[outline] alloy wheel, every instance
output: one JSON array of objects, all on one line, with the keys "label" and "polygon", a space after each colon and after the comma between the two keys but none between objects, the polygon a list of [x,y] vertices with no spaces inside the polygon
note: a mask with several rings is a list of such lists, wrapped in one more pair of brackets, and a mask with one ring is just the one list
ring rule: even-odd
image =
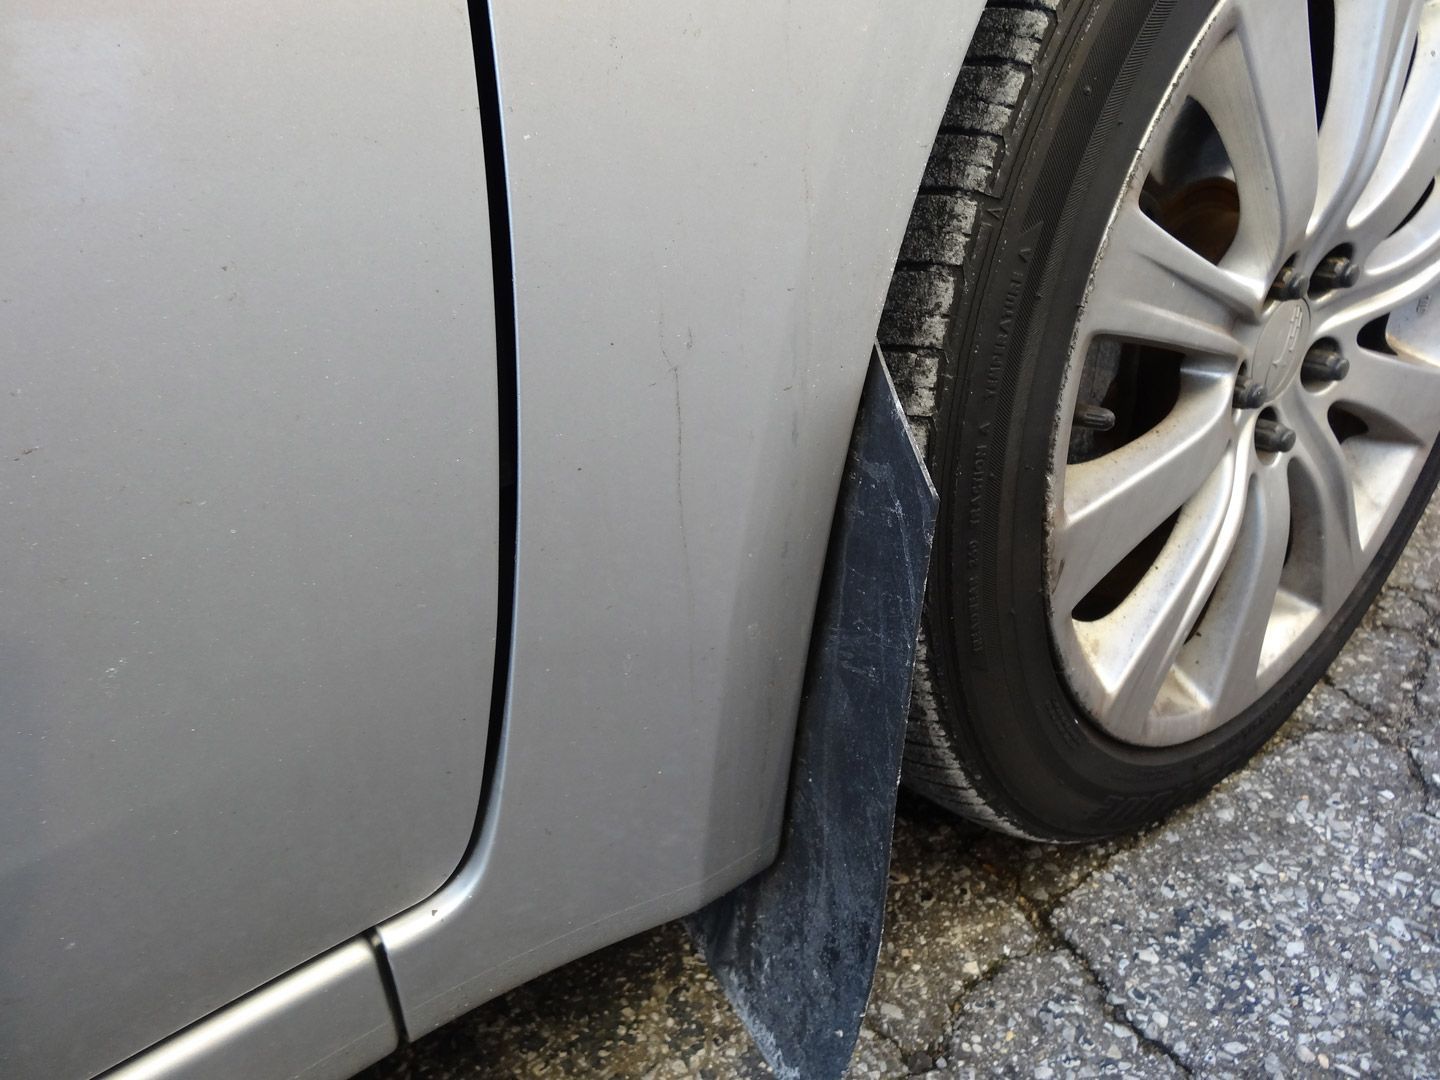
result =
[{"label": "alloy wheel", "polygon": [[1124,743],[1171,746],[1211,732],[1253,705],[1297,662],[1349,597],[1386,538],[1440,433],[1440,315],[1431,299],[1440,271],[1440,198],[1432,197],[1440,156],[1440,0],[1228,0],[1217,9],[1176,78],[1143,143],[1095,264],[1069,357],[1052,462],[1048,547],[1050,623],[1058,662],[1076,701],[1101,729]]}]

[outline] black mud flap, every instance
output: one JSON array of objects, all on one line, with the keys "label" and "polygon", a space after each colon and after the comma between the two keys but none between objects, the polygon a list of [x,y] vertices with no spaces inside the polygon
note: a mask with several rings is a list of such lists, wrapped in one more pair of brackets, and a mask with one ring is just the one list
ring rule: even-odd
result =
[{"label": "black mud flap", "polygon": [[781,1078],[820,1080],[841,1077],[850,1061],[868,998],[880,947],[892,834],[913,662],[938,499],[913,442],[898,398],[877,347],[872,357],[837,506],[816,613],[798,727],[786,817],[777,861],[770,868],[687,919],[687,927],[767,1061]]}]

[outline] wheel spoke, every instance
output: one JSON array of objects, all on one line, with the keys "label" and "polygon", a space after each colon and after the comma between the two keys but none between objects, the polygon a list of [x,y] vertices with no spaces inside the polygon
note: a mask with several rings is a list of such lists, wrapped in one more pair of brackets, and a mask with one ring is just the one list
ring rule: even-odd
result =
[{"label": "wheel spoke", "polygon": [[1198,633],[1184,648],[1179,664],[1209,700],[1212,714],[1221,719],[1235,715],[1256,696],[1264,640],[1280,585],[1290,536],[1290,494],[1285,462],[1253,467],[1245,515],[1235,549],[1212,597]]},{"label": "wheel spoke", "polygon": [[1318,170],[1318,135],[1312,90],[1313,80],[1308,42],[1308,17],[1306,0],[1242,0],[1236,4],[1234,29],[1218,43],[1199,75],[1193,94],[1209,114],[1234,165],[1242,209],[1238,241],[1244,250],[1264,262],[1267,280],[1303,236],[1316,200]]},{"label": "wheel spoke", "polygon": [[1335,0],[1334,58],[1325,114],[1319,133],[1319,192],[1310,232],[1321,239],[1315,246],[1322,250],[1342,227],[1371,174],[1390,133],[1398,107],[1419,17],[1421,0],[1402,0],[1396,3],[1378,3],[1374,0]]},{"label": "wheel spoke", "polygon": [[1349,229],[1378,240],[1388,235],[1405,219],[1440,170],[1440,48],[1440,4],[1427,4],[1420,16],[1419,47],[1388,138],[1383,147],[1373,176],[1369,179],[1350,218]]},{"label": "wheel spoke", "polygon": [[1312,305],[1316,315],[1314,327],[1317,336],[1348,338],[1375,317],[1400,309],[1433,290],[1440,278],[1440,197],[1432,197],[1404,227],[1379,245],[1365,262],[1358,283],[1350,289],[1335,291]]},{"label": "wheel spoke", "polygon": [[1395,302],[1396,307],[1432,284],[1435,264],[1440,260],[1440,198],[1431,197],[1411,220],[1376,248],[1367,262],[1365,275],[1361,279],[1359,292],[1391,289],[1411,279],[1415,285],[1407,296]]},{"label": "wheel spoke", "polygon": [[1069,466],[1065,478],[1063,518],[1054,533],[1053,550],[1056,563],[1054,607],[1067,614],[1117,564],[1197,492],[1213,472],[1233,437],[1228,387],[1216,376],[1188,373],[1183,376],[1179,403],[1169,416],[1144,435],[1103,457]]},{"label": "wheel spoke", "polygon": [[1349,377],[1335,386],[1333,400],[1350,403],[1381,437],[1396,437],[1428,447],[1440,432],[1440,366],[1419,359],[1392,355],[1366,349],[1347,351],[1351,363]]},{"label": "wheel spoke", "polygon": [[1363,298],[1380,296],[1392,311],[1427,291],[1435,283],[1440,262],[1440,198],[1430,198],[1411,221],[1377,247],[1367,261],[1360,282],[1352,295]]},{"label": "wheel spoke", "polygon": [[1303,492],[1291,495],[1308,511],[1306,548],[1318,556],[1312,569],[1311,597],[1326,610],[1334,610],[1348,595],[1361,569],[1363,556],[1353,480],[1348,462],[1324,415],[1326,401],[1306,401],[1297,393],[1284,413],[1296,432],[1297,440],[1293,456],[1303,483]]},{"label": "wheel spoke", "polygon": [[1163,230],[1132,202],[1126,202],[1117,214],[1086,305],[1083,328],[1086,333],[1163,346],[1188,353],[1237,356],[1241,347],[1233,331],[1238,316],[1255,311],[1263,299],[1262,286],[1215,266]]},{"label": "wheel spoke", "polygon": [[1198,618],[1233,549],[1244,510],[1245,476],[1237,475],[1235,455],[1226,455],[1182,512],[1170,540],[1153,568],[1124,602],[1103,620],[1076,625],[1082,647],[1091,657],[1108,697],[1102,709],[1105,727],[1119,737],[1138,743],[1156,742],[1151,710],[1185,639]]}]

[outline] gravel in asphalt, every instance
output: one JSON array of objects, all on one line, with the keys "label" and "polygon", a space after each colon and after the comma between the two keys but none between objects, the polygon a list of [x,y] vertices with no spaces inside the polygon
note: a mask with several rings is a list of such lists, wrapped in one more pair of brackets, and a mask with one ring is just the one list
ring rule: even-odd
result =
[{"label": "gravel in asphalt", "polygon": [[[1440,588],[1440,509],[1429,510],[1384,593],[1322,683],[1257,759],[1206,798],[1143,834],[1091,847],[1061,848],[971,832],[908,799],[897,822],[886,935],[870,1009],[851,1071],[852,1077],[1013,1075],[1042,1078],[1075,1076],[1440,1075]],[[366,1080],[442,1080],[464,1077],[766,1077],[769,1072],[682,930],[672,923],[553,972],[430,1034],[366,1073]]]}]

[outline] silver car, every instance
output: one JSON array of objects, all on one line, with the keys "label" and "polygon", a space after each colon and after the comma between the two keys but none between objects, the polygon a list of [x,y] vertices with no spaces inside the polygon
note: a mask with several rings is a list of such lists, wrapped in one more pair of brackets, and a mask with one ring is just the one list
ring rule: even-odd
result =
[{"label": "silver car", "polygon": [[[378,3],[371,0],[11,0],[0,9],[0,353],[4,566],[0,579],[0,1075],[13,1078],[345,1076],[541,971],[726,896],[777,858],[816,612],[861,395],[876,343],[940,499],[922,621],[875,645],[911,683],[904,782],[958,815],[1019,836],[1078,842],[1133,829],[1200,795],[1261,747],[1316,681],[1371,602],[1436,484],[1440,422],[1440,197],[1440,0],[637,0]],[[905,709],[874,719],[900,741]],[[894,557],[925,562],[928,537]]]}]

